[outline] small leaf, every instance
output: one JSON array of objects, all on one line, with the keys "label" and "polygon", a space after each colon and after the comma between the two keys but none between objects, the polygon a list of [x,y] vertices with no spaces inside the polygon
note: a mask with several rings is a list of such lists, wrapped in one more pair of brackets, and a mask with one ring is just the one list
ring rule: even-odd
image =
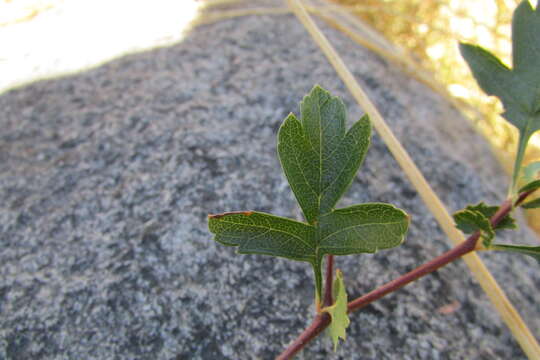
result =
[{"label": "small leaf", "polygon": [[[457,228],[466,233],[472,233],[478,230],[485,230],[489,236],[490,231],[487,228],[486,221],[482,218],[486,218],[488,222],[491,217],[498,211],[499,207],[497,206],[491,206],[481,202],[475,205],[469,205],[463,210],[459,211],[454,214],[454,218]],[[493,229],[495,232],[506,229],[516,229],[515,219],[508,214],[494,227],[489,222],[489,227]],[[478,214],[462,214],[460,213],[465,210],[475,213],[480,213]],[[479,224],[475,224],[475,218],[482,223]]]},{"label": "small leaf", "polygon": [[366,154],[370,141],[371,125],[366,115],[357,122],[346,133],[345,122],[345,106],[339,98],[333,97],[325,90],[316,85],[301,103],[301,118],[300,122],[292,113],[288,116],[279,130],[278,139],[278,153],[285,174],[308,223],[313,224],[320,215],[330,212],[351,183]]},{"label": "small leaf", "polygon": [[239,246],[238,252],[244,254],[258,254],[278,256],[300,261],[314,262],[316,249],[315,234],[315,227],[289,219],[258,212],[232,212],[215,215],[209,215],[209,228],[212,233],[216,234],[214,239],[224,245],[231,246]]},{"label": "small leaf", "polygon": [[336,269],[336,275],[334,280],[332,289],[335,302],[332,306],[324,307],[321,311],[330,313],[331,321],[329,327],[329,334],[332,340],[335,352],[339,343],[339,337],[344,341],[346,340],[346,330],[350,323],[347,313],[347,295],[342,272],[338,269]]},{"label": "small leaf", "polygon": [[516,245],[494,244],[490,248],[490,250],[498,250],[502,251],[518,253],[527,255],[532,256],[540,265],[540,246],[532,246]]},{"label": "small leaf", "polygon": [[521,205],[522,208],[529,209],[540,208],[540,198],[537,198],[537,199],[530,201]]},{"label": "small leaf", "polygon": [[521,193],[523,192],[534,191],[540,188],[540,179],[531,182],[520,188],[519,192]]},{"label": "small leaf", "polygon": [[491,225],[490,221],[484,214],[479,211],[466,209],[456,212],[453,216],[456,223],[456,227],[465,233],[472,233],[476,231],[480,230],[485,246],[488,246],[495,235],[495,233]]}]

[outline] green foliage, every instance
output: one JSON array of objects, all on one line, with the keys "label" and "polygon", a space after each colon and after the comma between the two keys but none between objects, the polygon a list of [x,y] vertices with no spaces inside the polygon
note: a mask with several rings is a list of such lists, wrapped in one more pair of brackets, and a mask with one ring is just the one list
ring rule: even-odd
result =
[{"label": "green foliage", "polygon": [[333,209],[336,203],[349,186],[365,156],[370,140],[371,126],[366,115],[345,132],[345,106],[337,97],[333,97],[317,85],[301,102],[301,121],[291,114],[285,120],[279,131],[278,151],[283,169],[308,223],[304,223],[259,212],[233,212],[209,216],[209,229],[215,236],[215,240],[225,245],[238,247],[238,253],[272,255],[310,263],[314,269],[317,301],[321,300],[322,286],[322,259],[325,254],[338,255],[369,253],[399,245],[407,232],[409,219],[406,213],[390,204],[368,203],[341,209]]},{"label": "green foliage", "polygon": [[456,227],[465,233],[472,233],[476,231],[480,231],[485,246],[489,246],[489,244],[494,237],[495,233],[488,218],[483,214],[477,211],[473,211],[466,209],[457,212],[453,214],[454,220],[456,223]]},{"label": "green foliage", "polygon": [[321,310],[324,312],[328,312],[331,318],[331,322],[328,330],[334,346],[334,350],[336,352],[340,337],[344,342],[346,339],[346,329],[350,323],[347,313],[347,295],[342,272],[337,268],[335,278],[333,284],[332,290],[335,301],[333,305],[326,307]]},{"label": "green foliage", "polygon": [[540,188],[540,180],[536,180],[534,181],[533,181],[520,188],[519,192],[534,191]]},{"label": "green foliage", "polygon": [[512,24],[513,69],[509,68],[495,56],[479,46],[461,43],[460,48],[461,54],[467,62],[475,78],[482,89],[489,95],[497,96],[503,104],[505,110],[503,116],[511,123],[518,128],[520,136],[513,179],[512,192],[515,196],[516,183],[527,143],[533,133],[540,129],[540,35],[540,10],[538,5],[534,11],[528,1],[524,0],[514,12]]},{"label": "green foliage", "polygon": [[209,219],[209,228],[211,232],[216,234],[214,239],[224,245],[231,246],[238,246],[238,252],[244,254],[257,254],[278,256],[301,261],[314,262],[316,253],[315,228],[306,224],[292,220],[268,214],[257,212],[236,212],[217,215],[211,215]]},{"label": "green foliage", "polygon": [[340,99],[332,96],[320,87],[316,86],[301,102],[301,121],[297,120],[294,114],[290,114],[285,120],[280,129],[278,137],[278,153],[284,172],[302,210],[307,221],[312,224],[317,221],[318,216],[329,213],[351,183],[369,147],[371,127],[366,115],[345,133],[345,107]]},{"label": "green foliage", "polygon": [[494,244],[491,247],[492,250],[499,250],[503,251],[516,253],[528,255],[532,257],[540,264],[540,246],[532,246],[516,245]]},{"label": "green foliage", "polygon": [[537,199],[527,202],[521,205],[522,208],[529,209],[540,208],[540,198],[537,198]]},{"label": "green foliage", "polygon": [[499,208],[498,206],[489,206],[482,202],[475,205],[468,205],[465,209],[458,211],[453,214],[454,220],[456,223],[456,227],[465,233],[470,234],[480,230],[484,244],[488,248],[497,231],[507,229],[515,229],[516,227],[515,220],[509,215],[505,216],[494,228],[489,220],[496,213]]}]

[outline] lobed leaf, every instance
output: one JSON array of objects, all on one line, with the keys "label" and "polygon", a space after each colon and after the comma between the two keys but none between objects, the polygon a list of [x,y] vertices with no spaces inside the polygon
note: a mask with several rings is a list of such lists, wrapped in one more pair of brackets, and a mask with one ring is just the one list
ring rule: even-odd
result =
[{"label": "lobed leaf", "polygon": [[472,233],[478,230],[482,230],[485,232],[489,239],[491,239],[492,231],[497,231],[507,229],[515,229],[516,227],[515,219],[510,216],[510,213],[501,219],[497,225],[493,227],[489,219],[498,211],[499,206],[491,206],[481,202],[475,205],[469,205],[464,209],[452,214],[456,223],[456,227],[465,233]]},{"label": "lobed leaf", "polygon": [[320,215],[330,212],[351,183],[366,154],[370,141],[371,125],[366,115],[352,126],[349,131],[345,132],[345,106],[339,98],[333,97],[325,90],[316,85],[311,92],[304,99],[301,104],[301,121],[291,113],[281,126],[278,136],[278,152],[283,170],[308,223],[314,224]]},{"label": "lobed leaf", "polygon": [[454,219],[456,223],[456,227],[465,233],[472,233],[479,230],[484,241],[484,246],[489,246],[490,242],[494,238],[495,234],[489,219],[482,212],[468,209],[464,209],[453,214]]},{"label": "lobed leaf", "polygon": [[502,101],[505,111],[503,115],[507,120],[518,128],[522,134],[531,134],[540,129],[540,36],[540,9],[533,10],[529,2],[525,0],[515,10],[512,23],[513,69],[510,69],[495,56],[488,51],[478,46],[464,43],[460,43],[460,52],[468,64],[475,78],[482,89],[489,95],[495,95]]},{"label": "lobed leaf", "polygon": [[480,87],[489,95],[497,96],[501,101],[504,107],[503,117],[519,129],[519,138],[510,191],[510,196],[517,196],[517,183],[523,159],[528,142],[533,133],[540,130],[540,35],[540,10],[538,4],[535,11],[527,0],[523,0],[514,13],[512,23],[513,69],[509,68],[490,52],[478,46],[462,43],[460,45],[460,51],[470,68]]},{"label": "lobed leaf", "polygon": [[301,102],[301,121],[290,113],[280,128],[278,136],[278,154],[285,174],[308,223],[304,223],[259,212],[232,212],[209,216],[209,230],[215,234],[215,240],[227,246],[238,246],[238,253],[270,255],[309,262],[314,269],[317,301],[322,297],[322,259],[325,254],[344,255],[366,252],[370,253],[399,245],[403,240],[408,227],[408,217],[405,212],[389,204],[376,203],[357,205],[348,208],[335,210],[334,206],[349,186],[365,156],[370,142],[371,128],[368,116],[364,116],[347,131],[345,127],[345,105],[318,85]]}]

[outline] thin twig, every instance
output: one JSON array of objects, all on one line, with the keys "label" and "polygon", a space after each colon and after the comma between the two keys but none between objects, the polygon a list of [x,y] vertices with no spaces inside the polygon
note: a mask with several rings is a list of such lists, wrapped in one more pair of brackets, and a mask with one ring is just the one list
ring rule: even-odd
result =
[{"label": "thin twig", "polygon": [[[348,303],[348,312],[352,313],[383,297],[388,294],[401,288],[413,281],[425,276],[473,251],[480,236],[478,231],[467,238],[467,240],[452,249],[430,261],[403,275],[354,300]],[[302,332],[295,341],[288,346],[278,358],[281,360],[290,359],[326,328],[330,323],[330,318],[318,314],[311,325]],[[490,219],[492,226],[496,226],[502,219],[513,210],[512,200],[505,200],[499,209]],[[521,193],[515,204],[516,206],[523,202],[533,191]]]}]

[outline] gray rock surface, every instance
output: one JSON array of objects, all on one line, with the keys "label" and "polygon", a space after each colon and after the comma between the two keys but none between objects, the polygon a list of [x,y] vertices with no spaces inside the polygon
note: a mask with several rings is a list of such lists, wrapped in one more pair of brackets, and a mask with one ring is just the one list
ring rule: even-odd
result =
[{"label": "gray rock surface", "polygon": [[[269,257],[236,255],[233,249],[214,244],[206,226],[207,213],[252,209],[300,219],[300,212],[281,171],[276,154],[276,132],[282,120],[291,111],[298,112],[298,103],[316,82],[345,99],[351,122],[362,114],[316,46],[293,15],[245,17],[196,28],[177,45],[119,59],[79,75],[45,81],[10,91],[0,99],[0,359],[272,359],[308,324],[312,316],[313,282],[309,265]],[[459,261],[354,314],[347,342],[334,354],[328,339],[319,339],[307,347],[300,359],[520,359],[526,358],[463,263]],[[404,76],[383,59],[359,47],[338,32],[322,26],[444,202],[452,211],[482,199],[498,204],[505,194],[506,180],[485,143],[458,112],[424,86]],[[337,266],[344,271],[350,297],[361,294],[448,249],[447,240],[376,134],[366,160],[340,207],[367,201],[392,202],[408,211],[414,218],[406,243],[400,248],[372,255],[337,257]],[[540,272],[532,259],[498,254],[481,255],[536,335],[540,332],[540,310],[535,299],[540,283]],[[534,235],[523,228],[514,237],[534,243]],[[459,308],[447,314],[440,309],[451,303]]]}]

